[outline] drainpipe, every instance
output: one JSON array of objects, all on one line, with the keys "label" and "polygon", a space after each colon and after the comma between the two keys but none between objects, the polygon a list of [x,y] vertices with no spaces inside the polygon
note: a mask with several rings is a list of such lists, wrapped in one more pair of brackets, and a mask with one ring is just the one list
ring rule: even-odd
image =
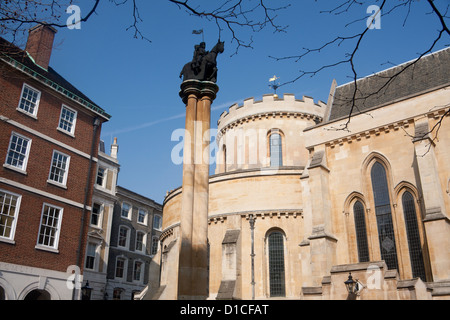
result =
[{"label": "drainpipe", "polygon": [[[93,124],[93,136],[92,140],[90,157],[89,162],[88,175],[86,183],[83,208],[83,213],[81,217],[81,221],[79,237],[79,241],[77,251],[76,265],[81,269],[81,255],[82,249],[83,237],[85,226],[85,220],[88,213],[89,213],[87,209],[88,203],[89,189],[90,191],[92,172],[93,160],[95,152],[96,140],[97,132],[100,125],[100,118],[96,117]],[[72,299],[75,300],[75,294],[76,286],[75,284],[73,291]]]},{"label": "drainpipe", "polygon": [[252,213],[249,215],[249,219],[251,234],[251,276],[252,296],[252,300],[255,300],[255,287],[254,268],[254,259],[255,255],[254,250],[254,235],[255,219]]}]

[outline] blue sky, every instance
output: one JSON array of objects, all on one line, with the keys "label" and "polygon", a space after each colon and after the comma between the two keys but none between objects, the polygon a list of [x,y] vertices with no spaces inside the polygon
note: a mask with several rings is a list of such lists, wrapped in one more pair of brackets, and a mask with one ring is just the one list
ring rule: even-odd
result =
[{"label": "blue sky", "polygon": [[[192,59],[194,45],[201,41],[201,35],[191,34],[194,29],[204,29],[207,50],[211,49],[218,39],[217,26],[206,20],[193,17],[166,0],[152,1],[138,1],[141,17],[144,21],[138,26],[151,43],[133,38],[133,30],[125,31],[132,22],[132,8],[128,5],[116,7],[108,1],[102,1],[95,15],[78,30],[59,29],[50,65],[111,115],[112,119],[102,127],[102,137],[108,150],[114,137],[118,138],[121,169],[118,184],[162,203],[167,190],[178,188],[182,182],[182,166],[172,163],[171,156],[172,149],[180,142],[170,140],[174,130],[184,128],[184,117],[185,107],[178,95],[181,82],[178,76],[183,65]],[[230,34],[223,30],[222,39],[225,43],[225,51],[218,59],[218,84],[220,90],[212,107],[211,122],[213,128],[217,128],[217,120],[222,112],[235,103],[240,103],[247,98],[261,99],[264,94],[273,93],[269,86],[269,78],[276,74],[283,83],[299,76],[299,70],[310,70],[341,60],[348,49],[347,45],[334,46],[317,54],[313,54],[298,62],[291,60],[276,61],[268,56],[282,57],[300,54],[304,47],[312,48],[320,46],[339,35],[351,35],[353,31],[363,32],[368,17],[367,8],[370,4],[380,5],[380,1],[367,1],[364,5],[355,7],[347,13],[339,15],[319,12],[332,9],[336,1],[317,1],[312,0],[294,1],[279,0],[271,2],[279,6],[292,2],[290,9],[278,12],[277,23],[289,26],[287,32],[274,34],[270,28],[253,35],[253,49],[241,48],[235,56],[236,44],[231,42]],[[420,0],[414,2],[405,25],[406,8],[397,10],[381,18],[381,29],[370,30],[355,59],[358,75],[362,77],[415,58],[430,47],[439,27],[438,21],[432,13],[426,1]],[[350,82],[351,70],[349,65],[341,65],[335,68],[327,69],[314,77],[306,76],[293,83],[279,89],[277,94],[290,93],[301,99],[304,94],[326,102],[333,78],[340,84]],[[83,15],[90,9],[91,0],[78,1]],[[448,37],[436,45],[434,51],[441,49],[450,43]],[[240,36],[245,37],[252,35],[246,30],[242,30]],[[445,0],[438,0],[438,4],[442,7],[449,3]],[[345,24],[359,18],[365,18],[346,27]],[[212,5],[215,1],[196,1]]]}]

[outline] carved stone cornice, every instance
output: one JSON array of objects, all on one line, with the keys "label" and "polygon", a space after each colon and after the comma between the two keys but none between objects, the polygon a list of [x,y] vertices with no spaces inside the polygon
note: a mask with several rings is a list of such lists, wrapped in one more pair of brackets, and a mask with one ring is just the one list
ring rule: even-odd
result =
[{"label": "carved stone cornice", "polygon": [[216,98],[216,95],[219,90],[219,88],[216,83],[208,81],[190,80],[185,80],[181,85],[179,94],[184,103],[186,104],[187,100],[190,95],[194,95],[198,98],[207,97],[213,100]]}]

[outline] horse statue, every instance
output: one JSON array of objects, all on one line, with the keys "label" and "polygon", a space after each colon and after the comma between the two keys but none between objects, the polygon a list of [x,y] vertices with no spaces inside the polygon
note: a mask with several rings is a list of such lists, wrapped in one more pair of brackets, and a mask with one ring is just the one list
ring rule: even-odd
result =
[{"label": "horse statue", "polygon": [[187,63],[183,68],[180,74],[181,79],[183,76],[183,81],[190,80],[194,80],[216,82],[217,80],[217,61],[216,61],[218,54],[225,52],[224,51],[224,43],[219,40],[216,45],[212,48],[210,52],[204,51],[205,45],[203,41],[200,45],[196,45],[195,48],[194,57],[192,61]]}]

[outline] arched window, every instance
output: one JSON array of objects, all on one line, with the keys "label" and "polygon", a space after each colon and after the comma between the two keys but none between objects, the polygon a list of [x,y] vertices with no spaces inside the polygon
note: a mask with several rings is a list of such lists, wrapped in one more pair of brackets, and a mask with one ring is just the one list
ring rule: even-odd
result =
[{"label": "arched window", "polygon": [[227,172],[227,150],[226,145],[223,145],[223,172]]},{"label": "arched window", "polygon": [[359,262],[366,262],[370,261],[369,257],[369,253],[367,237],[366,224],[365,219],[364,208],[363,204],[359,201],[354,204],[353,208],[355,227]]},{"label": "arched window", "polygon": [[272,133],[270,136],[270,166],[273,167],[279,167],[283,165],[282,152],[282,139],[281,134],[277,133]]},{"label": "arched window", "polygon": [[422,252],[421,245],[418,222],[415,207],[414,198],[410,192],[406,191],[402,196],[402,200],[404,215],[406,229],[408,241],[409,251],[413,276],[414,277],[420,277],[424,281],[426,281],[425,270]]},{"label": "arched window", "polygon": [[398,269],[398,265],[396,248],[394,232],[391,211],[390,199],[386,174],[386,171],[383,165],[377,161],[373,166],[371,172],[372,187],[373,191],[375,206],[375,211],[377,222],[381,259],[385,261],[389,269]]},{"label": "arched window", "polygon": [[271,297],[285,297],[285,275],[284,252],[284,245],[283,234],[280,232],[272,232],[268,237],[269,268],[269,272],[270,294]]}]

